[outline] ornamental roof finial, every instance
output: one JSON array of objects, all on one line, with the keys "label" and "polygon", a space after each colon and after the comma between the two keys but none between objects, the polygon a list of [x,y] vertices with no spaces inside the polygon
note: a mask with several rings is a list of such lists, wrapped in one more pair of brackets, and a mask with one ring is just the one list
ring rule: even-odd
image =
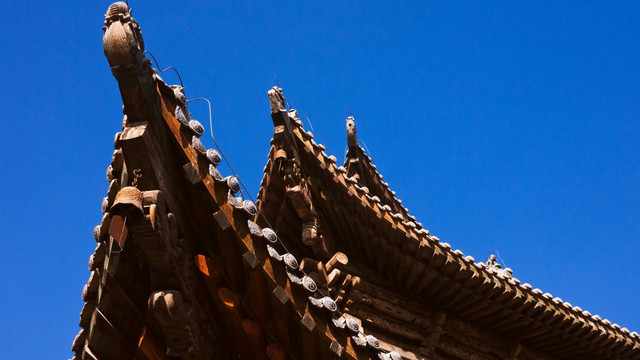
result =
[{"label": "ornamental roof finial", "polygon": [[285,99],[281,87],[275,86],[267,92],[269,97],[271,108],[271,113],[274,114],[285,110]]},{"label": "ornamental roof finial", "polygon": [[144,43],[139,25],[131,15],[132,11],[125,2],[117,2],[110,5],[105,15],[105,22],[103,40],[103,49],[114,75],[125,72],[141,71],[144,68],[150,68],[144,57]]},{"label": "ornamental roof finial", "polygon": [[358,145],[358,143],[356,134],[357,132],[355,124],[355,120],[353,116],[350,116],[346,118],[346,126],[347,134],[348,146],[350,150],[355,149]]}]

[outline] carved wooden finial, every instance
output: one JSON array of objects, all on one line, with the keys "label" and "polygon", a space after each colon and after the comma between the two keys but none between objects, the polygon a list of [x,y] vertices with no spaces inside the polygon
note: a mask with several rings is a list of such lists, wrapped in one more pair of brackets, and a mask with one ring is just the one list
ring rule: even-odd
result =
[{"label": "carved wooden finial", "polygon": [[347,158],[354,159],[358,157],[358,142],[356,133],[357,133],[354,116],[350,116],[346,118],[346,122],[347,138],[348,145]]},{"label": "carved wooden finial", "polygon": [[103,41],[103,49],[105,54],[114,73],[122,70],[135,64],[142,65],[144,56],[144,44],[139,25],[131,15],[131,10],[125,2],[117,2],[110,5],[105,15],[105,23]]},{"label": "carved wooden finial", "polygon": [[357,143],[357,138],[356,134],[357,132],[355,122],[355,120],[353,116],[349,116],[346,120],[347,139],[349,148],[356,147],[358,142]]},{"label": "carved wooden finial", "polygon": [[486,266],[492,269],[500,270],[502,266],[497,261],[497,260],[496,256],[492,254],[487,261]]},{"label": "carved wooden finial", "polygon": [[271,108],[271,113],[273,114],[277,113],[281,111],[285,111],[285,99],[281,88],[276,86],[271,89],[268,92]]}]

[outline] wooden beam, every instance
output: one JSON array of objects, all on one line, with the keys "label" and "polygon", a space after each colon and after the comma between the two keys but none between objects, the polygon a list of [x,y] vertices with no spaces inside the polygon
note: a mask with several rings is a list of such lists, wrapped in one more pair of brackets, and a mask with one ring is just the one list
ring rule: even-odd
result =
[{"label": "wooden beam", "polygon": [[168,360],[164,346],[159,342],[155,338],[145,327],[142,331],[138,344],[135,356],[136,359],[151,360]]}]

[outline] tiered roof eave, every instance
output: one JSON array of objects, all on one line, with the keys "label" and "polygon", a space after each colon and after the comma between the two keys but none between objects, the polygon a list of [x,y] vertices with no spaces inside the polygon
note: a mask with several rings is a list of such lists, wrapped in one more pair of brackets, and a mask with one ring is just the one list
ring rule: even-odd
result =
[{"label": "tiered roof eave", "polygon": [[[387,246],[436,271],[437,275],[443,277],[461,289],[466,289],[477,294],[482,294],[488,305],[495,304],[514,315],[531,313],[529,327],[536,326],[548,327],[548,334],[562,334],[572,337],[578,344],[601,349],[605,354],[640,354],[640,335],[600,317],[531,286],[512,276],[510,269],[503,269],[476,261],[472,256],[465,256],[461,250],[453,250],[449,244],[432,235],[403,206],[401,211],[395,212],[388,202],[382,201],[379,196],[371,195],[372,191],[347,169],[348,162],[356,160],[362,167],[358,171],[370,172],[378,182],[378,192],[393,194],[392,202],[401,206],[402,202],[395,197],[395,193],[382,181],[383,177],[378,171],[372,160],[355,141],[355,156],[347,158],[344,166],[337,166],[335,157],[326,154],[324,145],[316,143],[311,132],[306,131],[295,110],[288,111],[292,126],[290,130],[299,148],[299,154],[311,154],[300,161],[307,167],[315,167],[315,171],[324,173],[332,184],[332,189],[336,189],[344,195],[341,199],[348,199],[362,212],[369,212],[367,217],[383,224],[399,235],[401,241]],[[405,290],[419,296],[425,291],[424,286],[418,286],[409,266],[397,268],[404,273],[389,280],[405,280]],[[494,320],[504,315],[493,311]],[[270,93],[278,92],[283,97],[279,88],[273,88]],[[511,324],[507,321],[504,328],[509,329]],[[275,97],[271,96],[273,112]],[[265,193],[263,180],[261,194]],[[271,155],[266,166],[273,160]],[[546,310],[537,312],[538,308]],[[505,319],[496,322],[504,323]],[[370,264],[375,267],[374,260]]]}]

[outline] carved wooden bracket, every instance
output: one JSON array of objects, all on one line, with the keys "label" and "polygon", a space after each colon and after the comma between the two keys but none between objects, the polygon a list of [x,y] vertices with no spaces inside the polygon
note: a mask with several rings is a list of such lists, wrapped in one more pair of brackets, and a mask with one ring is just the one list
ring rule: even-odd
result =
[{"label": "carved wooden bracket", "polygon": [[168,211],[165,201],[160,191],[155,190],[142,192],[143,197],[142,202],[144,213],[143,218],[130,228],[134,243],[143,255],[143,260],[148,265],[152,289],[156,290],[149,299],[148,307],[162,327],[167,347],[167,354],[171,356],[184,356],[188,354],[194,358],[210,358],[211,347],[211,329],[206,326],[206,317],[192,291],[197,285],[196,268],[193,260],[195,255],[188,243],[179,237],[178,228],[174,215]]},{"label": "carved wooden bracket", "polygon": [[279,170],[284,180],[287,198],[289,198],[298,216],[302,222],[302,232],[301,237],[304,244],[313,248],[315,254],[324,260],[330,256],[326,246],[321,223],[320,217],[314,206],[310,189],[308,183],[303,177],[299,167],[294,159],[289,159],[285,160],[279,159],[281,163]]},{"label": "carved wooden bracket", "polygon": [[303,259],[300,266],[317,284],[323,291],[327,291],[337,304],[341,304],[346,297],[347,293],[359,282],[359,278],[348,273],[345,268],[349,261],[347,256],[341,252],[337,252],[325,263],[307,258]]},{"label": "carved wooden bracket", "polygon": [[163,328],[163,333],[167,346],[167,355],[172,356],[177,356],[186,355],[195,351],[197,347],[194,332],[190,325],[190,316],[192,312],[188,304],[184,302],[182,294],[176,290],[166,290],[152,293],[149,299],[148,307],[155,317],[158,322]]},{"label": "carved wooden bracket", "polygon": [[446,314],[441,311],[435,314],[433,319],[433,323],[430,334],[426,336],[426,338],[421,345],[421,355],[428,357],[433,356],[436,347],[439,341],[440,336],[444,332],[443,325],[446,319]]}]

